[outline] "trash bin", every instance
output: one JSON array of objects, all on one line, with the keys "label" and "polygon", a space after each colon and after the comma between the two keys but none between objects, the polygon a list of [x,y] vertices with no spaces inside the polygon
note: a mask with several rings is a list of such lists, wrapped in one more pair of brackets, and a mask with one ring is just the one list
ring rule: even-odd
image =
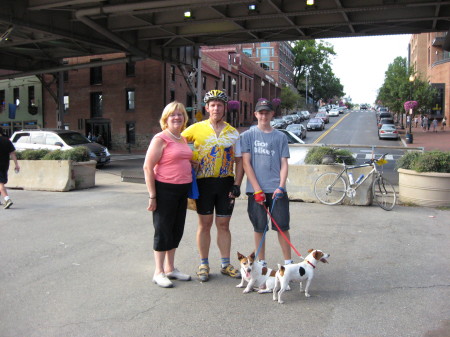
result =
[{"label": "trash bin", "polygon": [[406,140],[408,144],[412,144],[413,142],[413,134],[411,133],[407,133],[406,136]]}]

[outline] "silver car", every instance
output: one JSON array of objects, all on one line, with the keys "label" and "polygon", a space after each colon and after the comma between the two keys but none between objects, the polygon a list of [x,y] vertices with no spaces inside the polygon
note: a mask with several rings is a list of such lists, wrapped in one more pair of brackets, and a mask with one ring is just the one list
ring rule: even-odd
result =
[{"label": "silver car", "polygon": [[90,158],[97,161],[97,166],[102,166],[106,164],[110,161],[110,153],[106,147],[94,142],[92,142],[78,132],[67,130],[41,129],[35,130],[27,130],[17,131],[12,135],[11,140],[16,150],[20,151],[28,149],[46,149],[51,151],[58,150],[68,150],[80,146],[85,146],[89,151]]},{"label": "silver car", "polygon": [[394,139],[398,140],[399,139],[399,135],[395,125],[393,124],[383,124],[378,131],[379,140],[380,139]]}]

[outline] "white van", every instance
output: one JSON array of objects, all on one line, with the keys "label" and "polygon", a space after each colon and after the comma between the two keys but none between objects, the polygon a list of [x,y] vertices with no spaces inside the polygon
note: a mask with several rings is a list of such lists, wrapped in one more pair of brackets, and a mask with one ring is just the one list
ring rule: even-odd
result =
[{"label": "white van", "polygon": [[84,146],[88,148],[92,160],[96,160],[98,165],[101,166],[107,164],[110,160],[110,154],[107,148],[97,143],[89,141],[87,138],[78,132],[74,131],[66,130],[41,129],[37,130],[26,130],[16,131],[11,137],[12,142],[17,151],[20,151],[28,149],[47,149],[53,151],[58,149],[61,150],[68,150],[78,146]]}]

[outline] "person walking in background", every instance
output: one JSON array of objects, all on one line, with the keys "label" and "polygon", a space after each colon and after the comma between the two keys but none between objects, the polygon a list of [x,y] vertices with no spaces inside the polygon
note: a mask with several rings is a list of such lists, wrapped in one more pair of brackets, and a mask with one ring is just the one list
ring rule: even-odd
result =
[{"label": "person walking in background", "polygon": [[0,195],[4,198],[5,204],[4,209],[10,208],[13,204],[13,202],[9,196],[7,190],[5,186],[8,181],[8,172],[10,164],[10,159],[14,160],[15,168],[15,172],[19,174],[20,168],[15,151],[15,147],[6,135],[5,136],[1,127],[0,128]]},{"label": "person walking in background", "polygon": [[[252,128],[241,134],[241,146],[244,168],[247,178],[248,214],[254,229],[254,243],[257,250],[263,237],[265,229],[268,224],[267,214],[265,208],[270,209],[271,214],[285,235],[289,240],[289,224],[290,220],[289,205],[289,200],[286,190],[286,182],[288,174],[288,158],[290,157],[287,136],[272,127],[270,122],[274,115],[274,111],[270,102],[266,100],[260,100],[256,105],[254,113],[258,121],[257,127]],[[284,259],[284,264],[292,263],[290,245],[272,223],[272,229],[278,231],[278,239]],[[265,242],[262,242],[258,257],[265,265]]]},{"label": "person walking in background", "polygon": [[446,126],[446,117],[444,116],[443,120],[442,118],[441,126],[441,130],[444,131]]},{"label": "person walking in background", "polygon": [[407,115],[406,120],[406,126],[408,129],[411,122],[411,116],[409,115]]},{"label": "person walking in background", "polygon": [[432,124],[433,132],[437,132],[438,122],[436,118],[434,118],[432,122]]},{"label": "person walking in background", "polygon": [[427,131],[431,130],[430,129],[432,120],[431,117],[427,117]]},{"label": "person walking in background", "polygon": [[188,281],[192,278],[175,268],[174,262],[175,258],[175,252],[178,247],[183,235],[185,223],[188,191],[192,180],[191,166],[192,152],[186,141],[181,135],[186,126],[188,118],[184,105],[175,101],[167,105],[163,111],[160,121],[162,131],[154,136],[148,148],[143,167],[147,189],[149,194],[149,201],[147,210],[153,212],[153,223],[155,231],[153,247],[154,251],[155,267],[153,282],[161,287],[167,288],[174,287],[170,279],[176,279],[184,281]]},{"label": "person walking in background", "polygon": [[428,126],[428,117],[425,115],[424,114],[422,121],[422,125],[423,131],[426,131]]},{"label": "person walking in background", "polygon": [[414,119],[414,125],[416,129],[418,126],[419,117],[418,119],[417,115]]},{"label": "person walking in background", "polygon": [[240,273],[230,262],[231,239],[230,220],[234,207],[235,198],[239,197],[243,174],[238,131],[224,120],[226,106],[228,99],[227,95],[221,90],[211,90],[206,93],[204,98],[205,108],[209,115],[208,120],[198,122],[188,127],[182,134],[190,142],[194,143],[194,160],[198,161],[197,183],[199,192],[199,197],[196,201],[199,222],[197,230],[197,245],[200,257],[200,265],[197,272],[197,276],[202,283],[209,280],[210,269],[209,264],[209,252],[211,241],[211,230],[214,220],[217,228],[217,243],[221,257],[221,273],[236,278],[240,278]]}]

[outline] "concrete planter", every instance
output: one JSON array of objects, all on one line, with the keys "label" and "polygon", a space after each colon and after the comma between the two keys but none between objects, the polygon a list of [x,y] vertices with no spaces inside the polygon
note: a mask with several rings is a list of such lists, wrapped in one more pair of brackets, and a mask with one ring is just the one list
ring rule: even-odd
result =
[{"label": "concrete planter", "polygon": [[80,162],[76,162],[68,160],[20,160],[19,163],[21,170],[17,175],[14,171],[14,162],[10,161],[10,168],[8,174],[8,188],[19,188],[27,190],[60,191],[61,192],[77,189],[85,189],[95,186],[95,181],[96,161]]},{"label": "concrete planter", "polygon": [[[291,200],[300,200],[306,202],[319,202],[314,193],[314,184],[318,176],[326,172],[334,172],[338,173],[343,169],[339,166],[331,165],[289,165],[289,171],[287,185],[288,194]],[[345,197],[342,204],[348,204],[366,206],[372,203],[371,187],[373,179],[368,179],[358,189],[354,198],[352,199]],[[366,175],[371,171],[372,167],[365,167],[352,170],[355,180],[362,174]]]},{"label": "concrete planter", "polygon": [[412,170],[402,169],[398,169],[399,177],[399,202],[423,206],[434,207],[443,206],[450,207],[450,173],[435,173],[431,172],[427,173],[419,173]]}]

